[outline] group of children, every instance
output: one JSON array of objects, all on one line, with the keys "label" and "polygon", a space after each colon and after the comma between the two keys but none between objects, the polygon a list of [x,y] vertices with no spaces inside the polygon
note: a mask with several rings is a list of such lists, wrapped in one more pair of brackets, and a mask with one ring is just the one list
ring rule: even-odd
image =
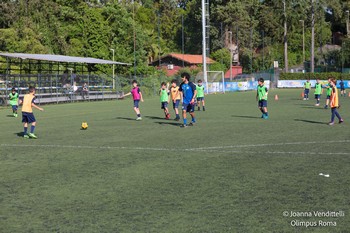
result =
[{"label": "group of children", "polygon": [[[169,120],[171,116],[169,110],[168,105],[171,101],[176,117],[175,115],[174,121],[180,121],[179,106],[181,99],[182,101],[182,109],[183,123],[182,127],[185,127],[194,125],[196,121],[194,110],[197,103],[198,111],[200,111],[201,105],[204,112],[205,111],[204,88],[201,80],[198,81],[198,85],[196,85],[192,82],[190,82],[190,75],[186,73],[181,74],[182,83],[178,87],[176,79],[171,81],[171,86],[169,89],[169,84],[162,82],[159,92],[160,95],[161,109],[163,109],[165,115],[165,119]],[[122,97],[132,95],[134,103],[134,111],[136,112],[137,116],[136,120],[142,120],[140,111],[139,106],[139,101],[143,102],[142,94],[135,79],[132,83],[133,89]],[[187,123],[187,113],[189,113],[192,119],[188,125]]]},{"label": "group of children", "polygon": [[[196,120],[194,111],[196,104],[200,112],[200,104],[205,112],[204,91],[204,87],[201,80],[199,80],[197,85],[190,81],[190,75],[186,73],[181,74],[182,83],[178,87],[176,79],[171,81],[171,87],[164,82],[161,84],[160,95],[161,109],[163,109],[165,115],[165,119],[170,119],[170,113],[167,105],[172,102],[174,111],[176,116],[174,120],[179,121],[180,119],[179,109],[178,109],[181,99],[182,101],[182,109],[183,123],[181,127],[193,126],[196,122]],[[43,111],[44,109],[38,106],[34,103],[35,97],[35,87],[30,86],[29,89],[29,93],[24,96],[23,99],[19,99],[19,95],[13,87],[9,96],[8,95],[14,118],[18,116],[17,110],[19,104],[22,104],[22,120],[24,131],[23,138],[38,138],[34,133],[36,122],[33,112],[33,108]],[[337,110],[340,107],[338,95],[338,90],[336,86],[337,82],[335,78],[329,78],[328,83],[326,87],[327,91],[327,98],[325,108],[331,107],[331,120],[328,125],[333,125],[336,116],[338,118],[339,124],[344,122]],[[262,114],[261,118],[265,119],[269,118],[267,107],[268,89],[264,84],[264,78],[259,78],[258,83],[256,98],[258,102],[258,107]],[[134,103],[134,110],[137,116],[136,120],[142,120],[138,102],[144,102],[141,91],[136,80],[131,83],[133,87],[130,92],[124,95],[124,97],[132,95]],[[316,79],[315,92],[316,106],[319,106],[323,87],[319,79]],[[310,79],[304,85],[304,100],[308,100],[311,87]],[[341,96],[345,95],[345,91],[344,84],[340,84],[341,90]],[[191,122],[187,125],[187,113],[189,113],[191,117]],[[31,124],[30,132],[28,133],[28,125]]]},{"label": "group of children", "polygon": [[[331,120],[328,125],[333,125],[334,123],[335,116],[337,116],[339,123],[343,123],[344,120],[341,117],[337,110],[340,106],[338,96],[339,98],[337,86],[336,88],[337,83],[336,79],[332,77],[328,79],[328,83],[327,85],[323,85],[320,83],[320,79],[316,79],[315,90],[314,92],[316,101],[315,107],[320,105],[320,100],[323,90],[323,88],[326,88],[326,103],[324,107],[326,110],[329,106],[331,109]],[[309,79],[304,83],[304,100],[308,100],[309,98],[309,94],[311,87],[311,83]],[[341,96],[346,96],[345,86],[343,81],[342,78],[339,84],[341,91]]]}]

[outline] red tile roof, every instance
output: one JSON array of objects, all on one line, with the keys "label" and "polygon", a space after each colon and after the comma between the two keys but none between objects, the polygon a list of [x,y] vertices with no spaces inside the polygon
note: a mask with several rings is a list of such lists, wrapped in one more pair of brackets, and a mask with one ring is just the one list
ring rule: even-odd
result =
[{"label": "red tile roof", "polygon": [[[179,60],[182,60],[190,64],[202,64],[203,62],[203,57],[202,55],[198,55],[182,54],[170,53],[170,54],[166,56],[170,56],[173,57]],[[207,57],[207,64],[211,64],[216,62],[210,58]]]}]

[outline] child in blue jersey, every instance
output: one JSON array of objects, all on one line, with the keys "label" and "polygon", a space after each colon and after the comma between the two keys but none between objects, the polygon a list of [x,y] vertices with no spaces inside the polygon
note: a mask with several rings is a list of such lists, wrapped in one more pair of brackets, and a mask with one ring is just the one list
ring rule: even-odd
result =
[{"label": "child in blue jersey", "polygon": [[[187,73],[182,73],[181,76],[182,81],[183,81],[180,85],[179,91],[181,96],[182,101],[182,105],[183,119],[184,123],[181,127],[193,126],[196,121],[195,116],[194,110],[195,104],[195,99],[197,94],[196,85],[189,81],[191,76]],[[191,123],[187,125],[187,112],[189,112],[192,118],[192,119]]]}]

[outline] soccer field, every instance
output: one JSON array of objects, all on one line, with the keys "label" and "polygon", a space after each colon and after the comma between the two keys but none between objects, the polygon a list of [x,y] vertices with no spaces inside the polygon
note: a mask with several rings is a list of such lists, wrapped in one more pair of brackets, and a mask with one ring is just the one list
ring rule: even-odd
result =
[{"label": "soccer field", "polygon": [[[344,124],[327,125],[330,119],[330,110],[323,109],[324,95],[320,107],[314,107],[315,100],[303,101],[300,97],[301,90],[271,90],[268,105],[270,119],[262,119],[255,100],[255,92],[245,92],[210,95],[206,97],[206,111],[197,112],[197,123],[194,127],[180,128],[181,121],[165,120],[160,105],[159,98],[147,98],[140,105],[143,121],[136,121],[131,99],[115,101],[76,103],[44,106],[45,112],[34,111],[38,123],[35,132],[39,139],[25,139],[20,136],[23,130],[20,117],[12,118],[10,108],[0,110],[1,125],[0,142],[0,233],[27,232],[219,232],[265,233],[270,232],[350,232],[350,97],[342,97],[339,112],[345,120]],[[88,121],[89,130],[80,130],[81,121]],[[273,98],[276,93],[280,97],[277,102]]]}]

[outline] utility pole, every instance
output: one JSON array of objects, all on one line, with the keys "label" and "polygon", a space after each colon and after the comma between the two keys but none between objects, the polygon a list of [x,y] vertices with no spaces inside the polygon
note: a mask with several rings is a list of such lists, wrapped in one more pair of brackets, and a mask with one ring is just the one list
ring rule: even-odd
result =
[{"label": "utility pole", "polygon": [[286,4],[286,0],[283,0],[284,17],[284,53],[285,69],[286,74],[288,71],[288,52],[287,35],[287,21]]},{"label": "utility pole", "polygon": [[303,54],[303,64],[305,61],[305,27],[304,22],[305,24],[304,20],[299,20],[302,24],[302,33],[303,41],[302,39]]},{"label": "utility pole", "polygon": [[314,5],[314,1],[316,0],[311,0],[311,14],[312,12],[311,19],[311,51],[310,68],[311,69],[310,72],[313,73],[314,73],[314,51],[315,41],[314,43],[315,37],[315,18]]},{"label": "utility pole", "polygon": [[[113,89],[115,89],[115,64],[113,64],[112,67],[112,77]],[[114,49],[110,49],[112,52],[112,59],[114,63],[115,60],[115,51]]]},{"label": "utility pole", "polygon": [[230,31],[228,32],[230,37],[229,39],[229,43],[230,57],[230,80],[232,80],[232,64],[233,56],[232,41],[232,31]]},{"label": "utility pole", "polygon": [[349,25],[349,10],[346,10],[347,17],[346,20],[346,25],[347,37],[350,38]]}]

